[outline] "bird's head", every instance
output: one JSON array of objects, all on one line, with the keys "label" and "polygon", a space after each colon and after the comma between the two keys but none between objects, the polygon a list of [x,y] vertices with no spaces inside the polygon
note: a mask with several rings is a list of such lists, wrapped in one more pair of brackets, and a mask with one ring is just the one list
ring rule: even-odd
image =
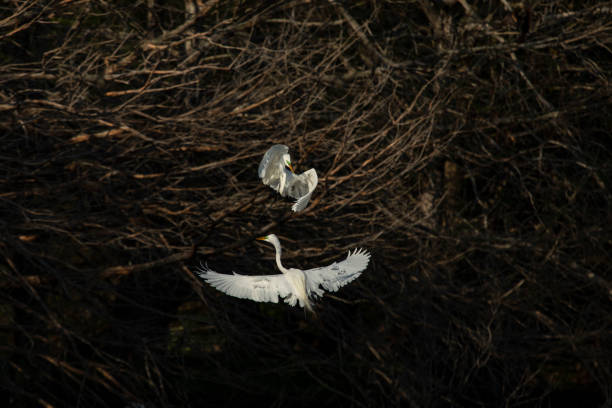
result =
[{"label": "bird's head", "polygon": [[279,243],[278,237],[274,234],[269,234],[269,235],[258,237],[255,239],[268,242],[274,245],[275,241],[277,243]]},{"label": "bird's head", "polygon": [[289,168],[293,174],[294,173],[295,173],[294,169],[291,163],[290,156],[289,154],[284,154],[282,159],[285,166]]}]

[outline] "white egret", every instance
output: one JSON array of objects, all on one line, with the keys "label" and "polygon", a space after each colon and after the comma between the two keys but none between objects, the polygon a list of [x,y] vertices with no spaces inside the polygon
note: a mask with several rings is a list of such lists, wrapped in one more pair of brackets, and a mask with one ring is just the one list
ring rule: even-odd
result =
[{"label": "white egret", "polygon": [[[264,184],[269,186],[284,197],[288,196],[297,200],[292,207],[293,212],[302,211],[307,205],[313,192],[317,185],[318,179],[315,168],[311,169],[299,175],[295,174],[291,162],[290,156],[286,145],[278,144],[273,146],[265,153],[257,171]],[[288,167],[291,171],[287,170]]]},{"label": "white egret", "polygon": [[279,295],[288,305],[295,306],[298,302],[300,307],[304,307],[309,311],[314,313],[310,299],[315,299],[322,296],[325,290],[333,292],[357,278],[367,266],[369,262],[370,254],[365,249],[359,249],[349,252],[345,260],[323,267],[315,268],[303,271],[295,268],[285,268],[281,262],[281,248],[280,241],[274,233],[257,239],[271,243],[276,251],[276,263],[282,274],[251,276],[236,274],[221,274],[213,271],[206,266],[200,268],[196,273],[205,281],[220,291],[232,296],[249,299],[259,302],[269,302],[278,303]]}]

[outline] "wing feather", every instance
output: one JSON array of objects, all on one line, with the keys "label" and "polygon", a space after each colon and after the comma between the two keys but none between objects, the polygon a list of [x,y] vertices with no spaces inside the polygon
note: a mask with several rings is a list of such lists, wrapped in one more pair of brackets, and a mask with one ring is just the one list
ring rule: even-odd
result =
[{"label": "wing feather", "polygon": [[268,149],[261,161],[258,170],[258,174],[264,184],[269,186],[275,190],[278,191],[281,173],[284,169],[284,163],[281,162],[284,154],[288,153],[288,148],[286,145],[278,144]]},{"label": "wing feather", "polygon": [[231,275],[218,273],[205,266],[201,266],[196,272],[197,275],[209,284],[222,292],[235,297],[253,300],[259,302],[269,302],[278,303],[279,297],[284,298],[285,302],[290,303],[291,301],[292,290],[286,278],[281,274],[252,276],[236,274],[235,272]]},{"label": "wing feather", "polygon": [[318,177],[315,169],[313,168],[299,175],[294,175],[290,173],[287,177],[287,180],[283,196],[288,195],[297,200],[292,207],[293,212],[299,212],[305,209],[318,183]]},{"label": "wing feather", "polygon": [[316,268],[304,271],[306,278],[306,283],[308,294],[315,297],[324,295],[322,288],[328,291],[335,292],[341,287],[356,279],[366,269],[369,262],[370,255],[367,250],[361,249],[357,249],[352,252],[349,251],[347,258],[343,261],[332,264],[328,266]]}]

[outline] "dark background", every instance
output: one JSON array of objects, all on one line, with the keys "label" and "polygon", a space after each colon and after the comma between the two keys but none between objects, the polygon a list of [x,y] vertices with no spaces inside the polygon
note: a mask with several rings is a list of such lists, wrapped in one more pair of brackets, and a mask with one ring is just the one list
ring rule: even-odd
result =
[{"label": "dark background", "polygon": [[[552,406],[611,407],[612,401],[611,171],[612,167],[612,2],[603,1],[404,1],[156,2],[54,1],[2,2],[0,15],[0,384],[10,407],[102,407],[301,406],[406,407]],[[341,260],[349,249],[363,246],[372,252],[371,264],[359,280],[317,302],[318,319],[306,319],[302,309],[231,298],[204,284],[192,274],[201,262],[222,273],[264,274],[276,272],[272,247],[252,239],[272,231],[281,237],[285,265],[305,269]],[[316,167],[320,182],[306,211],[293,215],[290,203],[259,182],[256,166],[273,143],[287,143],[298,173]]]}]

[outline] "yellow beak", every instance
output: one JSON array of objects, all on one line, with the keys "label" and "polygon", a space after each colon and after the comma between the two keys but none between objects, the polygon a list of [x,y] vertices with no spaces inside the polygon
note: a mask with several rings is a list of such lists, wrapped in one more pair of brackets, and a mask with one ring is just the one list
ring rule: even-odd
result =
[{"label": "yellow beak", "polygon": [[257,237],[256,240],[266,240],[267,236],[262,236],[264,237]]},{"label": "yellow beak", "polygon": [[293,166],[289,163],[288,166],[292,173],[295,173]]}]

